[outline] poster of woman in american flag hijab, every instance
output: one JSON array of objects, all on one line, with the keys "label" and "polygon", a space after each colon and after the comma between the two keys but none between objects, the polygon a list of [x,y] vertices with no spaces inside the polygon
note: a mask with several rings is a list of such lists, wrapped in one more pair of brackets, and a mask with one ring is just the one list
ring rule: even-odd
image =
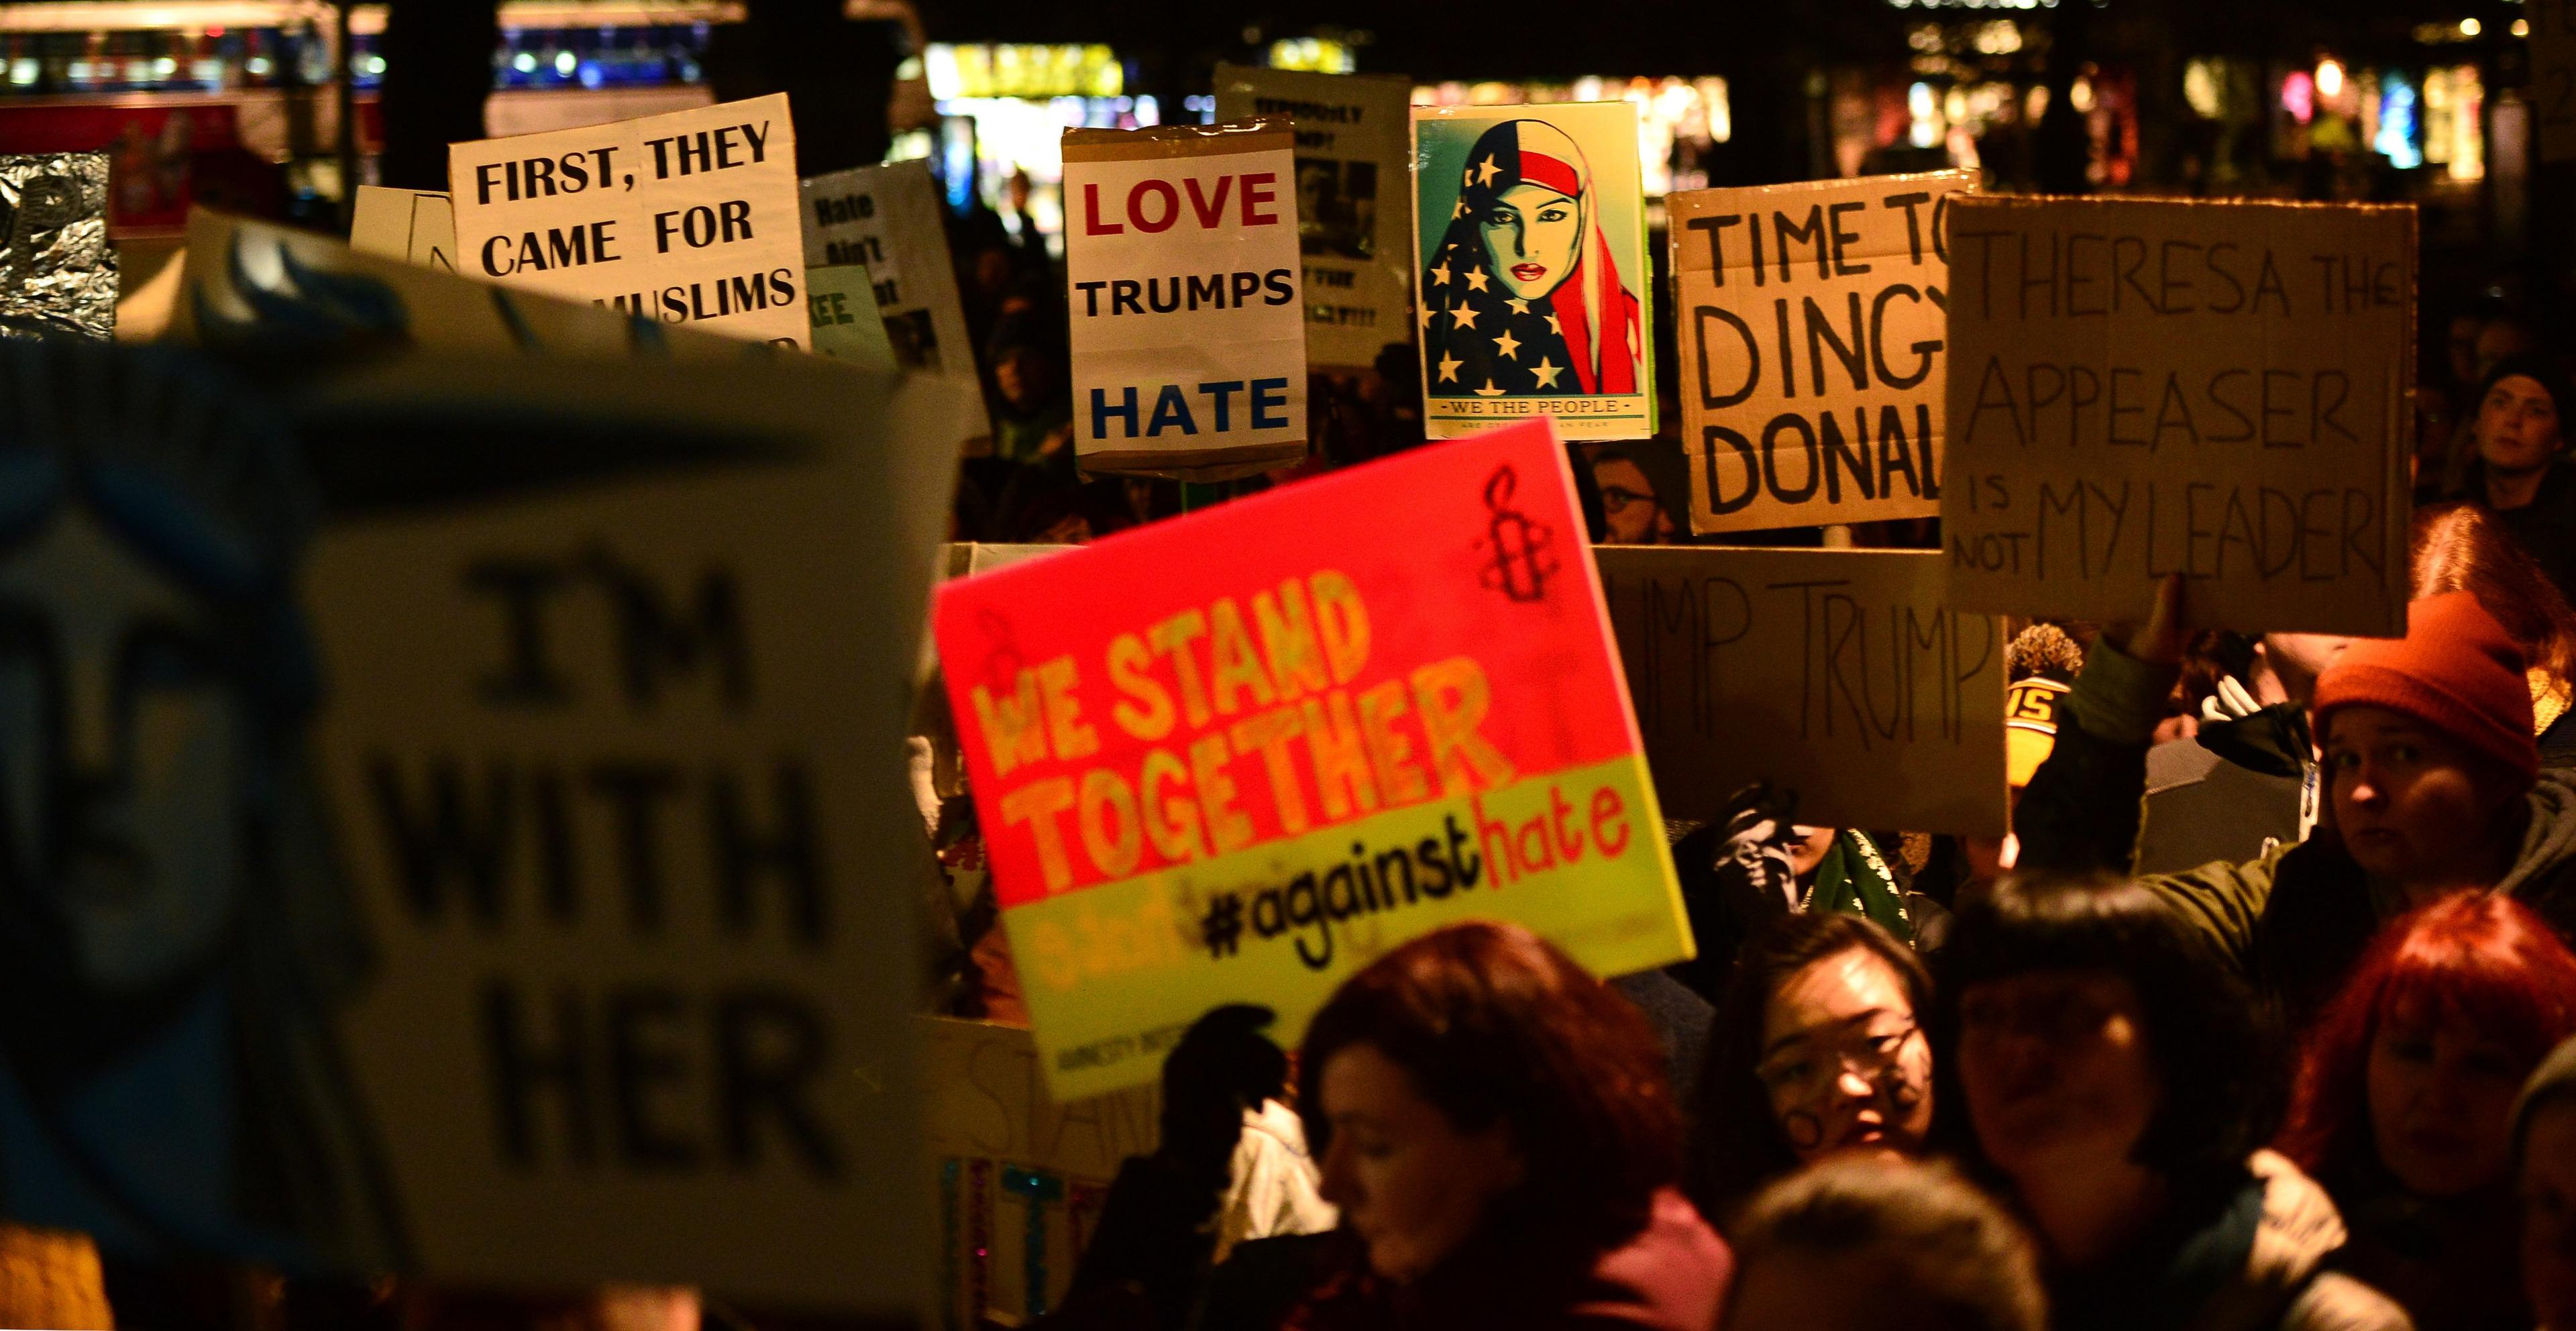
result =
[{"label": "poster of woman in american flag hijab", "polygon": [[1655,431],[1648,338],[1651,327],[1636,106],[1623,101],[1542,105],[1416,108],[1413,113],[1416,215],[1421,255],[1416,316],[1421,328],[1428,432],[1434,437],[1454,436],[1534,414],[1555,415],[1566,437],[1645,438]]}]

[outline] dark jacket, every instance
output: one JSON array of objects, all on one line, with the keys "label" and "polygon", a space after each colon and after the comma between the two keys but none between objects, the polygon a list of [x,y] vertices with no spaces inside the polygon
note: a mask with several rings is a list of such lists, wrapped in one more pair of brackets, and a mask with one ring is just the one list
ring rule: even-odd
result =
[{"label": "dark jacket", "polygon": [[[2147,876],[2141,879],[2180,909],[2260,991],[2277,1000],[2296,1030],[2321,1008],[2382,923],[2405,909],[2396,885],[2370,880],[2334,836],[2330,811],[2313,837],[2303,845],[2284,845],[2250,861],[2217,860],[2186,872]],[[2096,647],[2063,710],[2056,745],[2021,797],[2014,816],[2021,849],[2018,870],[2037,873],[2129,872],[2134,858],[2147,746],[2176,671],[2145,665],[2105,643]],[[2529,796],[2530,817],[2512,870],[2495,886],[2538,912],[2561,937],[2576,942],[2576,772],[2544,769]]]},{"label": "dark jacket", "polygon": [[1676,1188],[1658,1192],[1647,1225],[1618,1248],[1569,1264],[1560,1243],[1475,1241],[1408,1286],[1393,1286],[1357,1270],[1331,1277],[1285,1323],[1293,1331],[1650,1331],[1707,1331],[1716,1324],[1734,1264],[1725,1244]]},{"label": "dark jacket", "polygon": [[2157,744],[2147,754],[2142,816],[2136,844],[2134,872],[2145,874],[2176,873],[2216,860],[2252,861],[2279,845],[2296,845],[2302,838],[2299,804],[2310,740],[2303,708],[2284,702],[2238,719],[2204,724],[2196,737]]}]

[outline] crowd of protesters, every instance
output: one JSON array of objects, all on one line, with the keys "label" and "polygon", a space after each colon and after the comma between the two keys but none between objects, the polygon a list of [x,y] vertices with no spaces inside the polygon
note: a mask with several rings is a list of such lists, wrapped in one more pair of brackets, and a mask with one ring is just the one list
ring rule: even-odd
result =
[{"label": "crowd of protesters", "polygon": [[[1992,840],[1797,824],[1795,795],[1760,784],[1668,831],[1700,954],[1660,973],[1600,979],[1515,925],[1462,923],[1395,949],[1346,982],[1291,1051],[1272,1044],[1262,1009],[1226,1008],[1202,1021],[1165,1064],[1162,1145],[1123,1170],[1053,1325],[1182,1328],[1534,1327],[1773,1328],[2576,1328],[2576,609],[2576,482],[2557,423],[2565,376],[2520,320],[2486,311],[2444,325],[2419,403],[2408,633],[2390,640],[2195,631],[2188,587],[2167,583],[2126,624],[2012,624],[2011,836]],[[986,539],[1079,539],[1195,505],[1174,486],[1078,482],[1060,407],[1020,406],[1017,385],[1063,383],[1054,363],[997,375],[996,412],[1057,433],[986,464]],[[1315,376],[1316,469],[1419,443],[1410,365],[1397,358],[1377,372]],[[1659,543],[1684,530],[1653,445],[1593,447],[1575,467],[1598,542]],[[1008,955],[985,911],[960,932],[956,1011],[1015,1016]],[[1009,291],[993,284],[995,357],[1062,357],[1061,344],[1014,340]],[[924,797],[951,863],[974,839],[962,800]],[[1915,544],[1923,533],[1887,523],[1855,543]]]}]

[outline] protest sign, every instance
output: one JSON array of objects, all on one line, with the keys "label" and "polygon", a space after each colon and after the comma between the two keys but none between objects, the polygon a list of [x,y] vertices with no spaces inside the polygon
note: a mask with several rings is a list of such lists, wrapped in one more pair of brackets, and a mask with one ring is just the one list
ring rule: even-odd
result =
[{"label": "protest sign", "polygon": [[173,309],[171,332],[176,340],[226,350],[374,347],[586,358],[645,354],[672,359],[735,362],[766,353],[731,338],[639,318],[595,305],[495,287],[396,258],[362,254],[332,239],[294,228],[200,210],[190,213],[184,293]]},{"label": "protest sign", "polygon": [[[398,357],[256,395],[183,348],[93,349],[51,343],[6,350],[12,383],[61,386],[16,445],[54,465],[0,468],[0,511],[35,525],[0,556],[0,605],[50,630],[0,646],[0,671],[64,683],[53,705],[103,709],[69,727],[0,727],[0,770],[54,774],[34,797],[115,857],[0,855],[44,926],[0,939],[17,1033],[1,1045],[0,1114],[53,1127],[0,1140],[0,1210],[145,1255],[396,1271],[444,1284],[572,1291],[611,1281],[701,1285],[735,1301],[911,1316],[927,1303],[931,1197],[922,1186],[914,890],[886,867],[925,851],[917,814],[885,766],[902,748],[906,685],[955,460],[903,437],[929,384],[787,356],[707,363]],[[129,774],[112,794],[94,787],[93,760]],[[74,732],[119,746],[94,756],[62,747]]]},{"label": "protest sign", "polygon": [[1594,549],[1660,802],[1677,817],[1708,818],[1736,791],[1759,779],[1799,793],[1798,821],[1814,825],[2000,836],[2005,831],[2004,638],[1997,618],[1946,610],[1944,558],[1929,552],[1599,546]]},{"label": "protest sign", "polygon": [[1409,245],[1406,240],[1407,136],[1411,81],[1392,75],[1337,75],[1220,64],[1215,71],[1216,113],[1221,121],[1288,115],[1295,134],[1294,163],[1308,357],[1319,366],[1371,367],[1387,345],[1412,341]]},{"label": "protest sign", "polygon": [[349,245],[357,252],[401,260],[450,272],[457,272],[454,216],[449,196],[443,193],[360,185],[353,215]]},{"label": "protest sign", "polygon": [[1026,1028],[925,1017],[930,1158],[938,1194],[939,1279],[948,1326],[985,1326],[988,1313],[1033,1319],[1062,1304],[1078,1261],[1100,1220],[1109,1190],[1126,1158],[1153,1152],[1159,1136],[1160,1088],[1152,1083],[1061,1105],[1045,1093],[1035,1044]]},{"label": "protest sign", "polygon": [[1414,108],[1412,131],[1426,429],[1435,438],[1471,433],[1503,420],[1546,413],[1568,437],[1638,439],[1656,433],[1651,354],[1651,290],[1638,144],[1638,109],[1627,101],[1516,106]]},{"label": "protest sign", "polygon": [[2530,25],[2528,46],[2531,62],[2530,87],[2541,161],[2553,163],[2576,160],[2576,0],[2527,0],[2525,10]]},{"label": "protest sign", "polygon": [[78,336],[104,340],[114,337],[120,285],[116,253],[108,241],[109,163],[105,152],[0,155],[0,337]]},{"label": "protest sign", "polygon": [[1944,172],[1680,193],[1668,196],[1685,438],[1691,456],[1690,527],[1707,532],[1934,516],[1940,507],[1939,430],[1944,423],[1942,355],[1947,258],[1944,218],[1951,195],[1974,188],[1974,171]]},{"label": "protest sign", "polygon": [[876,302],[899,360],[905,366],[976,384],[975,350],[965,319],[943,221],[943,205],[926,161],[913,161],[844,170],[801,182],[803,245],[807,267],[863,264],[875,283]]},{"label": "protest sign", "polygon": [[1301,460],[1306,452],[1306,370],[1291,139],[1284,119],[1133,131],[1067,130],[1063,142],[1077,452],[1084,469],[1211,481],[1255,473]]},{"label": "protest sign", "polygon": [[807,293],[812,347],[817,354],[874,368],[890,370],[900,368],[882,320],[877,317],[873,282],[865,265],[847,264],[807,269]]},{"label": "protest sign", "polygon": [[1337,983],[1391,947],[1444,924],[1477,916],[1519,920],[1606,975],[1686,957],[1689,940],[1560,442],[1543,421],[1467,441],[1375,462],[940,588],[934,627],[996,886],[1052,1095],[1064,1100],[1146,1082],[1189,1022],[1224,1001],[1259,1002],[1279,1012],[1275,1038],[1291,1043]]},{"label": "protest sign", "polygon": [[450,192],[460,264],[466,274],[592,302],[668,323],[691,323],[730,336],[805,347],[807,330],[793,132],[784,93],[590,127],[455,144],[450,149]]},{"label": "protest sign", "polygon": [[2159,580],[2178,573],[2190,581],[2189,611],[2198,627],[2388,635],[2404,631],[2416,232],[2413,207],[1958,196],[1950,208],[1948,445],[1941,512],[1954,608],[2105,620],[2143,615]]}]

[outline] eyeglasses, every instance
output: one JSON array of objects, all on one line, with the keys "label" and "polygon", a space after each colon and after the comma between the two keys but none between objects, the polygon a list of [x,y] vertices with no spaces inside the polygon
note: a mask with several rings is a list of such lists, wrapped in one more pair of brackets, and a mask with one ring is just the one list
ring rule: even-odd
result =
[{"label": "eyeglasses", "polygon": [[1901,1071],[1899,1061],[1907,1045],[1921,1034],[1918,1026],[1909,1021],[1900,1026],[1876,1031],[1865,1028],[1838,1034],[1818,1032],[1805,1037],[1797,1045],[1778,1051],[1758,1064],[1754,1076],[1778,1104],[1807,1104],[1827,1097],[1847,1069],[1875,1087]]}]

